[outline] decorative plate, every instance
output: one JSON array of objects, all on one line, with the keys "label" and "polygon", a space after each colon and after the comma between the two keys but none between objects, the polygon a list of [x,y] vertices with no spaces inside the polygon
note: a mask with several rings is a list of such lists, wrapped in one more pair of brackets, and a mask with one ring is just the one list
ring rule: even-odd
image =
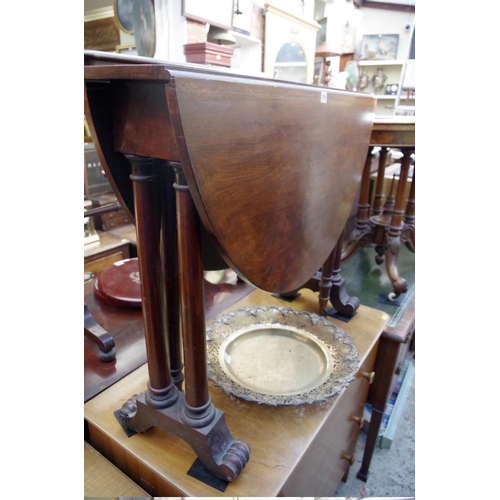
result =
[{"label": "decorative plate", "polygon": [[216,318],[207,324],[208,377],[217,385],[230,394],[247,400],[274,406],[283,405],[296,405],[321,401],[338,393],[353,380],[359,364],[357,351],[348,335],[327,319],[313,313],[275,306],[263,306],[239,309]]}]

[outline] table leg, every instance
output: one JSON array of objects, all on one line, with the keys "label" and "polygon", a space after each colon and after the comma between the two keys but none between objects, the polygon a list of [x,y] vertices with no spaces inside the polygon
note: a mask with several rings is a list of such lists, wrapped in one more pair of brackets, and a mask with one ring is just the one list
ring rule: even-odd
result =
[{"label": "table leg", "polygon": [[153,158],[140,157],[133,155],[125,155],[130,161],[132,165],[132,172],[131,179],[133,183],[139,269],[141,280],[141,290],[149,379],[146,399],[149,405],[156,408],[164,408],[173,404],[178,398],[178,390],[173,381],[170,370],[170,366],[165,319],[165,298],[163,294],[161,277],[160,230],[161,219],[158,212],[159,202],[158,182],[157,173],[158,169]]},{"label": "table leg", "polygon": [[400,344],[384,337],[381,337],[379,345],[374,370],[376,375],[373,383],[370,388],[367,400],[371,406],[372,410],[362,462],[357,478],[366,481],[368,478],[370,464],[376,444],[380,427],[387,403],[389,399],[392,383],[392,379],[398,357]]},{"label": "table leg", "polygon": [[385,171],[387,164],[387,158],[390,147],[381,147],[379,154],[378,170],[377,173],[375,190],[373,206],[372,212],[372,216],[376,216],[382,213],[383,209],[384,191]]},{"label": "table leg", "polygon": [[[174,292],[180,297],[184,355],[184,380],[185,392],[181,392],[176,386],[170,371],[168,349],[171,344],[167,343],[168,332],[164,329],[165,307],[163,286],[173,287],[176,282],[168,279],[168,274],[161,273],[161,255],[172,258],[163,265],[175,265],[175,252],[167,245],[160,250],[162,220],[154,209],[160,207],[166,220],[172,212],[172,205],[162,204],[158,197],[162,192],[157,186],[166,187],[169,177],[164,177],[162,182],[157,176],[162,164],[151,159],[129,156],[133,166],[134,196],[146,342],[149,375],[148,390],[129,399],[116,414],[123,426],[140,433],[155,426],[181,438],[189,444],[209,472],[226,481],[232,481],[238,476],[248,462],[250,451],[248,444],[232,437],[227,427],[224,412],[214,407],[208,391],[203,275],[200,239],[200,221],[180,164],[170,163],[175,175],[175,200],[179,286]],[[169,221],[165,220],[164,230]]]},{"label": "table leg", "polygon": [[371,167],[374,147],[372,145],[368,151],[362,176],[360,195],[358,205],[355,228],[349,236],[342,250],[341,259],[342,261],[346,260],[356,253],[359,248],[370,245],[373,240],[372,228],[369,220],[370,214],[370,203],[369,196]]},{"label": "table leg", "polygon": [[161,179],[161,248],[162,289],[164,290],[166,315],[165,316],[171,374],[176,387],[181,391],[184,378],[183,369],[183,360],[180,321],[179,272],[177,227],[176,214],[176,200],[174,186],[175,174],[168,162],[158,162],[159,175]]},{"label": "table leg", "polygon": [[402,148],[403,157],[401,161],[401,167],[394,209],[392,215],[390,224],[386,234],[386,265],[387,273],[392,284],[394,292],[390,294],[389,298],[394,299],[402,293],[407,292],[407,283],[405,279],[399,276],[398,263],[398,259],[401,243],[401,235],[403,224],[406,182],[408,177],[409,167],[412,160],[411,156],[414,152],[414,148]]},{"label": "table leg", "polygon": [[[321,276],[321,280],[319,286],[319,314],[332,316],[337,313],[350,317],[354,315],[360,304],[359,298],[349,296],[345,288],[345,280],[340,273],[340,265],[343,242],[343,231],[334,249],[322,267]],[[332,303],[333,309],[328,310],[326,307],[328,300]]]}]

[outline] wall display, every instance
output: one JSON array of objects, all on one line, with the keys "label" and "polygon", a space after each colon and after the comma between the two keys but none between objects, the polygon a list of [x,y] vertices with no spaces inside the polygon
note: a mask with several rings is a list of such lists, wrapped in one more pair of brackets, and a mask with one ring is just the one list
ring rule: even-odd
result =
[{"label": "wall display", "polygon": [[219,27],[231,30],[233,18],[233,0],[219,0],[216,2],[208,2],[205,0],[183,0],[183,8],[182,13],[184,17],[197,21],[207,23]]},{"label": "wall display", "polygon": [[380,34],[376,35],[364,35],[362,40],[361,53],[361,60],[392,60],[396,59],[397,50],[399,41],[399,35],[395,34]]},{"label": "wall display", "polygon": [[137,52],[139,56],[153,57],[155,52],[155,21],[153,0],[135,0],[133,7],[133,15],[134,37],[135,39]]},{"label": "wall display", "polygon": [[120,29],[129,34],[133,34],[134,29],[134,25],[133,14],[134,4],[133,0],[114,0],[113,6],[114,8],[115,19]]}]

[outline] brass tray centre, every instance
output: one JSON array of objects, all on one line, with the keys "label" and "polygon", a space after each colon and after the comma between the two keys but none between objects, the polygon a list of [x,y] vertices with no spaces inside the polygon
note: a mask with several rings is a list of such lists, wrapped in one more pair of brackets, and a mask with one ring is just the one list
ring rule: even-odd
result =
[{"label": "brass tray centre", "polygon": [[333,359],[326,345],[313,335],[303,330],[288,326],[268,324],[259,324],[239,330],[228,338],[221,346],[219,353],[219,362],[226,375],[243,387],[263,394],[274,395],[296,395],[315,388],[324,383],[331,374],[333,367]]},{"label": "brass tray centre", "polygon": [[353,379],[358,366],[357,351],[346,333],[327,319],[312,313],[276,306],[263,306],[237,310],[218,317],[207,324],[208,377],[229,394],[251,401],[272,405],[294,405],[321,401],[339,392]]}]

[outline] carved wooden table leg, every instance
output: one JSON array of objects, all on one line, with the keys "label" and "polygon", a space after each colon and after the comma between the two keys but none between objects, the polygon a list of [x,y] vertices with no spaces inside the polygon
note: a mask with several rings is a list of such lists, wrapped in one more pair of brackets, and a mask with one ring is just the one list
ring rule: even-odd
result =
[{"label": "carved wooden table leg", "polygon": [[[340,265],[343,243],[343,231],[336,246],[323,266],[321,274],[321,281],[319,287],[319,314],[332,316],[337,313],[347,316],[353,316],[360,305],[360,300],[356,297],[350,297],[345,289],[345,279],[341,277],[340,270]],[[326,306],[329,298],[334,308],[328,310]]]},{"label": "carved wooden table leg", "polygon": [[109,362],[116,359],[115,343],[113,337],[95,321],[86,304],[84,304],[84,332],[85,336],[98,346],[100,351],[100,359],[104,362]]},{"label": "carved wooden table leg", "polygon": [[410,164],[412,160],[411,156],[415,149],[405,147],[401,149],[403,154],[397,191],[394,209],[392,215],[390,224],[386,234],[386,269],[394,290],[389,296],[390,299],[394,299],[402,293],[407,292],[407,283],[405,279],[399,276],[398,263],[398,259],[401,243],[401,233],[403,224],[405,197],[405,190]]},{"label": "carved wooden table leg", "polygon": [[345,260],[352,256],[361,247],[368,246],[373,240],[372,228],[369,221],[370,213],[370,202],[369,198],[370,184],[370,175],[374,146],[370,146],[366,159],[361,184],[361,188],[356,219],[356,223],[355,228],[349,237],[342,250],[341,260]]}]

